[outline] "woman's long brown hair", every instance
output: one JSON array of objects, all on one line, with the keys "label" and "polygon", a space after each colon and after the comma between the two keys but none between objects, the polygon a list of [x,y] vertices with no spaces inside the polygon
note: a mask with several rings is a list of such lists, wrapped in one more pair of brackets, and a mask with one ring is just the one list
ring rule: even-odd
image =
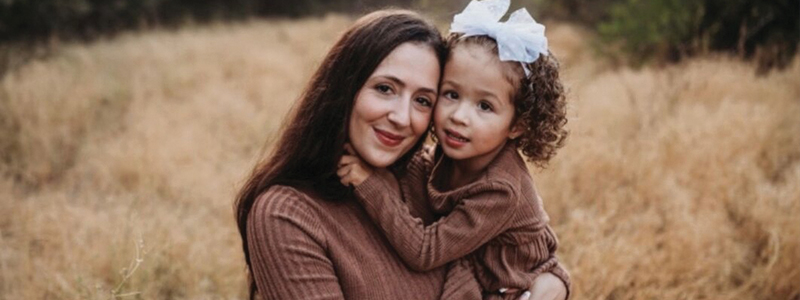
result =
[{"label": "woman's long brown hair", "polygon": [[[383,59],[402,43],[411,42],[430,46],[438,56],[440,71],[444,63],[445,48],[440,34],[434,26],[414,12],[398,10],[383,10],[366,15],[355,22],[340,38],[331,49],[305,88],[290,117],[285,121],[283,132],[270,156],[256,166],[238,194],[235,203],[236,217],[249,273],[250,299],[255,299],[256,288],[252,274],[246,229],[248,216],[258,196],[274,185],[287,185],[303,190],[312,191],[330,201],[344,197],[349,190],[340,184],[335,173],[338,161],[344,150],[344,145],[348,138],[347,126],[356,94]],[[423,136],[413,148],[393,165],[403,166],[424,141]]]}]

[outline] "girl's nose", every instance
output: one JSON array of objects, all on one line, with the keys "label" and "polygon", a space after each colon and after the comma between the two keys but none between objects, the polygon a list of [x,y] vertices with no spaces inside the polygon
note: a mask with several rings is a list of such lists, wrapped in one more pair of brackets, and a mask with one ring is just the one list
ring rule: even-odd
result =
[{"label": "girl's nose", "polygon": [[453,123],[461,125],[468,125],[468,108],[467,101],[461,101],[450,115],[450,119]]}]

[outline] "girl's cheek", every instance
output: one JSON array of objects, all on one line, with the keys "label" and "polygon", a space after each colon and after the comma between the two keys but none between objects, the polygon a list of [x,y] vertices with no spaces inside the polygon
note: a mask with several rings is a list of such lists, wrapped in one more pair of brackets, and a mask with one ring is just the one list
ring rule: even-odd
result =
[{"label": "girl's cheek", "polygon": [[436,109],[438,110],[434,110],[432,121],[434,127],[440,127],[440,125],[443,121],[444,119],[444,115],[443,117],[444,112],[442,110]]},{"label": "girl's cheek", "polygon": [[433,115],[431,112],[427,112],[423,113],[417,113],[412,121],[412,130],[416,136],[420,136],[425,133],[432,120]]}]

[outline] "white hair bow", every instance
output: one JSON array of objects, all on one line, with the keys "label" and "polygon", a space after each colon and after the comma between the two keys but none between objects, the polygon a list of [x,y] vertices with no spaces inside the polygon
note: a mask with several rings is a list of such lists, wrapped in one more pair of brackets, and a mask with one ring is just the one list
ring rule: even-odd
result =
[{"label": "white hair bow", "polygon": [[534,20],[525,8],[514,11],[506,22],[500,22],[501,17],[506,13],[510,5],[510,0],[486,0],[482,1],[472,0],[461,13],[454,16],[450,31],[456,33],[463,33],[462,38],[479,35],[487,35],[497,41],[499,57],[501,61],[516,61],[521,62],[527,76],[530,72],[524,63],[531,63],[537,60],[540,55],[547,55],[548,43],[544,33],[545,27]]}]

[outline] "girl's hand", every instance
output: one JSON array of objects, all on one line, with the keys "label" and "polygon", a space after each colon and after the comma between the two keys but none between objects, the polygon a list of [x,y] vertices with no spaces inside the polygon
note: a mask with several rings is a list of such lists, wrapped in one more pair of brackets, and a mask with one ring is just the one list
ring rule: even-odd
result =
[{"label": "girl's hand", "polygon": [[345,144],[345,149],[347,154],[343,155],[338,164],[337,174],[340,178],[340,182],[347,187],[351,185],[356,186],[360,184],[370,176],[373,172],[372,167],[368,165],[356,155],[350,144]]}]

